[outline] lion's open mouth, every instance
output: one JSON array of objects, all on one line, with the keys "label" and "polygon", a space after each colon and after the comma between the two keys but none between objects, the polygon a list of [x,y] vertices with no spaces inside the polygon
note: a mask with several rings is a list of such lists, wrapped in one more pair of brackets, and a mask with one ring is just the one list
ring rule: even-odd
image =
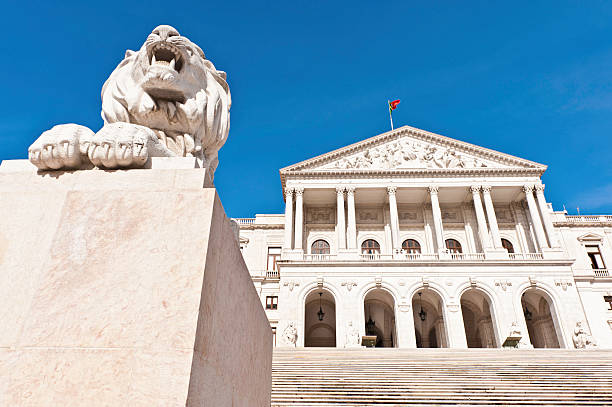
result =
[{"label": "lion's open mouth", "polygon": [[183,66],[183,60],[180,52],[178,48],[170,43],[166,42],[161,42],[154,45],[151,49],[149,57],[151,66],[160,65],[168,67],[178,72],[180,72]]}]

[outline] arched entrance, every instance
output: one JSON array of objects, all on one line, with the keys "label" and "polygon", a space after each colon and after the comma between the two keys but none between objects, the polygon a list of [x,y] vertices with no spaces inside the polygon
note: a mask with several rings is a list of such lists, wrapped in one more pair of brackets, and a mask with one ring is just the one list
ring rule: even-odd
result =
[{"label": "arched entrance", "polygon": [[441,297],[434,291],[430,289],[427,289],[416,292],[412,299],[415,334],[418,348],[435,348],[448,347],[447,335],[443,313],[443,305]]},{"label": "arched entrance", "polygon": [[475,289],[468,289],[461,297],[461,307],[466,337],[468,348],[492,348],[499,347],[499,342],[496,336],[496,332],[491,304],[489,298],[482,291]]},{"label": "arched entrance", "polygon": [[336,347],[336,324],[335,301],[333,296],[329,291],[322,289],[312,291],[306,298],[305,303],[305,328],[304,347]]},{"label": "arched entrance", "polygon": [[376,347],[397,347],[396,340],[395,317],[394,311],[395,307],[394,300],[390,293],[385,290],[379,288],[369,291],[364,300],[365,329],[366,335],[375,335],[377,338],[376,343]]},{"label": "arched entrance", "polygon": [[557,333],[557,329],[558,323],[554,314],[554,310],[551,306],[550,300],[546,294],[539,290],[532,288],[525,291],[522,296],[521,301],[523,312],[529,335],[530,341],[534,348],[560,348],[560,342]]}]

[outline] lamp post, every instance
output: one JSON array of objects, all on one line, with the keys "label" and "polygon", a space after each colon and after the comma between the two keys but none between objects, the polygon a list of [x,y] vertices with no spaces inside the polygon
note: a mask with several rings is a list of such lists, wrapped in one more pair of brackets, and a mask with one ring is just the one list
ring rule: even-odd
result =
[{"label": "lamp post", "polygon": [[422,321],[424,322],[426,320],[427,314],[424,310],[422,306],[422,293],[420,292],[417,294],[419,295],[420,309],[419,313],[418,314],[421,320]]}]

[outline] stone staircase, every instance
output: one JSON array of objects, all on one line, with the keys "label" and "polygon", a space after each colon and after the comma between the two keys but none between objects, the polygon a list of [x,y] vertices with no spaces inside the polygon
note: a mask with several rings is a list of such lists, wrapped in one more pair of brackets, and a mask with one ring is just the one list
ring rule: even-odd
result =
[{"label": "stone staircase", "polygon": [[272,383],[272,406],[325,406],[430,405],[447,405],[576,406],[612,406],[612,351],[547,349],[534,350],[494,349],[416,349],[412,350],[394,349],[362,349],[299,348],[295,349],[275,349],[273,360]]}]

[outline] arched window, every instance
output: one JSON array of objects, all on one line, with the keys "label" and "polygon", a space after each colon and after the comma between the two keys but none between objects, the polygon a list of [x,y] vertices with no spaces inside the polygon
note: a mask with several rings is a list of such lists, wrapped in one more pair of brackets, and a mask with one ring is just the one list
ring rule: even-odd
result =
[{"label": "arched window", "polygon": [[362,254],[380,254],[380,246],[378,242],[372,239],[368,239],[363,242],[361,246],[362,252]]},{"label": "arched window", "polygon": [[328,242],[324,240],[317,240],[311,244],[311,253],[314,254],[330,254],[330,246]]},{"label": "arched window", "polygon": [[457,240],[453,239],[447,239],[445,242],[446,247],[449,251],[451,253],[462,253],[462,249],[461,245]]},{"label": "arched window", "polygon": [[416,254],[421,253],[421,247],[417,240],[411,239],[406,239],[402,244],[402,248],[406,253],[411,254]]},{"label": "arched window", "polygon": [[502,246],[502,247],[506,249],[508,252],[509,253],[515,253],[513,246],[513,245],[509,240],[501,238]]}]

